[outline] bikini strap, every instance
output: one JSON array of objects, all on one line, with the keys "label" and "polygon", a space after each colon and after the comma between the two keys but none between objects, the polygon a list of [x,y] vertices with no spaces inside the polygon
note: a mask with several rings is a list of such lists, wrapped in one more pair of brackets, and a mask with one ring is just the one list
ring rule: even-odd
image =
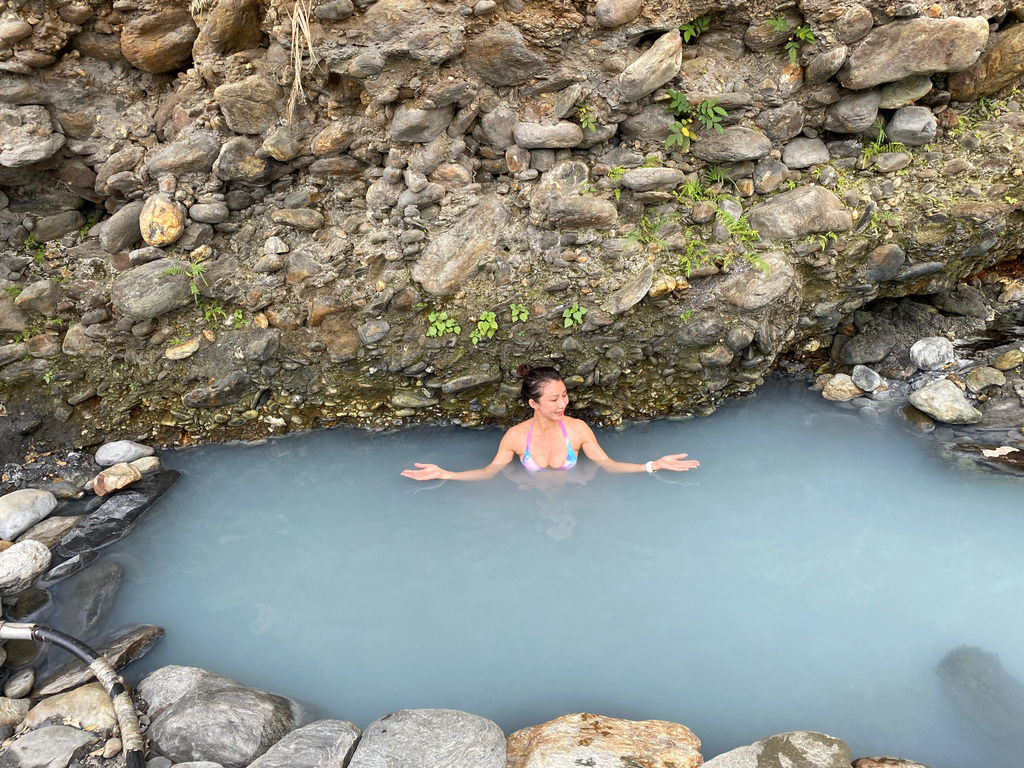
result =
[{"label": "bikini strap", "polygon": [[569,438],[565,427],[564,428],[564,424],[560,419],[559,423],[563,436],[566,440],[568,444],[568,442]]},{"label": "bikini strap", "polygon": [[530,422],[524,455],[524,456],[528,454],[531,440],[532,436],[532,431],[533,421],[531,418]]}]

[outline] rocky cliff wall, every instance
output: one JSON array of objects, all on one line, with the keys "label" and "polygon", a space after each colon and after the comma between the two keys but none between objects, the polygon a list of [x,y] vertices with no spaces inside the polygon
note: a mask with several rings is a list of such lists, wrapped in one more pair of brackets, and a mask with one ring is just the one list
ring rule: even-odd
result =
[{"label": "rocky cliff wall", "polygon": [[331,0],[307,3],[249,0],[25,2],[0,2],[0,321],[0,438],[12,453],[34,439],[86,444],[124,435],[165,443],[249,437],[345,422],[387,427],[431,419],[512,420],[518,363],[550,361],[563,369],[578,409],[599,423],[664,414],[709,414],[723,398],[754,389],[781,353],[827,347],[854,311],[879,298],[943,292],[981,269],[1020,254],[1024,221],[1024,122],[1019,85],[1024,67],[1024,5],[994,0],[945,3],[757,2]]}]

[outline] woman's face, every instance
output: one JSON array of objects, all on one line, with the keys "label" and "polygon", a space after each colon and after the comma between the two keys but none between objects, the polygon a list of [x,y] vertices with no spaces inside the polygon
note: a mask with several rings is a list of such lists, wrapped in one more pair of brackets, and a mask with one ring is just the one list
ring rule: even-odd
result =
[{"label": "woman's face", "polygon": [[569,401],[567,390],[562,380],[544,382],[541,393],[538,400],[531,399],[528,404],[534,409],[536,414],[555,420],[562,418]]}]

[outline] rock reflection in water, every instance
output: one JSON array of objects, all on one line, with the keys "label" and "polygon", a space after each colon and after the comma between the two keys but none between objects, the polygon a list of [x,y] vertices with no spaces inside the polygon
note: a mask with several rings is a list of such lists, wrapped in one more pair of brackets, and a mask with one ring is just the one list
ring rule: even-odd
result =
[{"label": "rock reflection in water", "polygon": [[939,664],[937,671],[946,694],[967,722],[992,761],[987,763],[992,768],[1019,768],[1024,758],[1024,685],[1004,669],[998,656],[981,648],[965,645],[950,651]]}]

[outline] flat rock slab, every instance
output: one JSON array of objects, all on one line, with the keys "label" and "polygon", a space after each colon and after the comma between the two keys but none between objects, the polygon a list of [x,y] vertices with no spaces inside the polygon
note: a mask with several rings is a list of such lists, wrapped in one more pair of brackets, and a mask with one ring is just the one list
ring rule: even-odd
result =
[{"label": "flat rock slab", "polygon": [[492,722],[481,717],[460,711],[439,709],[421,709],[417,710],[400,710],[373,721],[364,732],[348,768],[421,768],[425,766],[443,766],[447,768],[506,768],[505,737],[500,728]]},{"label": "flat rock slab", "polygon": [[775,735],[746,746],[735,749],[718,756],[703,764],[709,768],[766,768],[777,766],[787,766],[791,768],[850,768],[850,749],[844,742],[826,734],[804,731],[797,731]]},{"label": "flat rock slab", "polygon": [[[130,624],[118,628],[97,639],[91,645],[116,670],[122,669],[129,663],[144,656],[165,634],[164,629],[158,626],[141,624]],[[83,684],[94,677],[83,662],[73,661],[55,670],[37,683],[31,694],[33,698],[49,696]]]},{"label": "flat rock slab", "polygon": [[320,720],[291,732],[250,765],[249,768],[343,768],[346,764],[360,733],[359,729],[350,722],[334,720]]},{"label": "flat rock slab", "polygon": [[61,539],[56,548],[60,555],[69,557],[79,553],[104,547],[126,536],[137,521],[173,484],[181,474],[175,470],[161,470],[135,483],[130,489],[113,494],[97,510],[87,517]]},{"label": "flat rock slab", "polygon": [[584,765],[593,768],[622,768],[626,766],[643,766],[647,768],[696,768],[702,764],[699,739],[685,726],[663,720],[632,721],[582,713],[567,715],[545,723],[515,732],[507,740],[508,768],[577,768]]},{"label": "flat rock slab", "polygon": [[24,734],[9,745],[0,760],[0,768],[64,768],[76,758],[82,757],[99,739],[98,735],[67,726],[50,726]]}]

